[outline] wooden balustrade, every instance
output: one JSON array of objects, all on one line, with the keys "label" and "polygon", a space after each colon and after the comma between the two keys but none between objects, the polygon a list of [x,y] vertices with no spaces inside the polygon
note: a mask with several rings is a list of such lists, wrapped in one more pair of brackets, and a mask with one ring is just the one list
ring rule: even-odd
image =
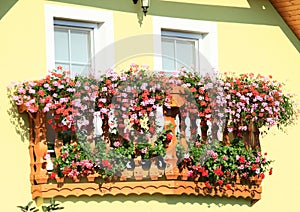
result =
[{"label": "wooden balustrade", "polygon": [[[134,159],[135,163],[135,169],[125,169],[119,179],[119,181],[130,181],[134,180],[138,181],[145,180],[151,180],[155,181],[160,180],[188,180],[187,169],[183,169],[180,174],[177,164],[176,144],[179,143],[187,149],[188,145],[185,136],[188,127],[185,121],[186,117],[190,115],[190,132],[195,133],[198,127],[200,127],[202,140],[204,143],[208,141],[208,123],[202,120],[200,126],[196,124],[195,113],[187,112],[184,107],[186,99],[182,98],[182,88],[174,88],[172,95],[172,101],[170,104],[170,108],[164,107],[164,116],[165,130],[170,123],[174,127],[170,128],[174,136],[176,133],[176,117],[179,117],[179,130],[183,137],[178,141],[175,135],[172,140],[168,146],[165,157],[166,169],[158,169],[158,168],[154,160],[151,160],[151,164],[150,169],[144,170],[141,165],[141,159],[139,158]],[[45,156],[47,152],[47,143],[46,136],[47,132],[46,123],[46,116],[44,112],[30,113],[23,105],[19,107],[19,112],[22,113],[27,112],[29,118],[30,128],[29,150],[30,156],[30,180],[33,187],[34,198],[43,195],[41,194],[37,194],[47,187],[37,187],[50,181],[49,174],[46,169],[46,163]],[[260,147],[259,140],[259,129],[253,122],[248,127],[248,131],[244,133],[243,139],[248,149]],[[249,197],[256,200],[260,198],[261,189],[259,186],[254,188],[244,189],[247,190],[246,194],[237,194],[233,196]],[[107,142],[107,150],[110,146],[109,129],[109,122],[108,117],[106,114],[102,120],[102,127],[104,140]],[[54,149],[57,158],[60,154],[60,151],[63,145],[63,141],[57,137],[61,129],[57,128]],[[224,144],[229,145],[229,138],[237,135],[236,131],[229,133],[225,126],[222,139]],[[93,140],[94,130],[91,126],[88,129],[89,134],[88,139],[91,143],[92,148],[94,145]],[[87,176],[88,182],[92,182],[100,176],[97,174],[92,174],[94,175]],[[217,132],[212,132],[212,137],[217,140]],[[61,183],[63,179],[57,179],[57,183]],[[89,117],[90,123],[93,123],[92,118],[94,117]],[[255,195],[247,195],[256,191]],[[170,193],[171,186],[167,192]],[[220,128],[217,125],[215,130]],[[54,117],[54,119],[58,119],[58,117]],[[153,124],[155,120],[150,122]],[[239,192],[238,190],[233,192]],[[59,120],[54,121],[59,122]],[[181,193],[186,193],[182,191]]]}]

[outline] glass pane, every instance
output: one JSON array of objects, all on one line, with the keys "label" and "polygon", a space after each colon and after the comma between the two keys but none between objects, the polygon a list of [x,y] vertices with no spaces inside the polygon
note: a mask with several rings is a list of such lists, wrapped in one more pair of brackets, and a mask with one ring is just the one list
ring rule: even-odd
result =
[{"label": "glass pane", "polygon": [[72,62],[88,63],[90,59],[90,33],[89,31],[75,30],[71,30],[71,58]]},{"label": "glass pane", "polygon": [[174,40],[172,39],[166,38],[162,38],[162,67],[164,71],[173,71],[176,69],[175,64],[175,49]]},{"label": "glass pane", "polygon": [[69,49],[68,34],[68,30],[66,29],[61,29],[55,28],[54,36],[55,46],[55,60],[63,61],[68,62],[69,60]]},{"label": "glass pane", "polygon": [[195,41],[183,40],[177,40],[176,43],[177,68],[179,69],[183,67],[184,67],[187,69],[189,69],[196,66],[195,61],[195,53],[196,55],[195,48]]},{"label": "glass pane", "polygon": [[90,69],[90,65],[72,65],[71,68],[71,76],[79,75],[83,75],[85,76],[89,74]]}]

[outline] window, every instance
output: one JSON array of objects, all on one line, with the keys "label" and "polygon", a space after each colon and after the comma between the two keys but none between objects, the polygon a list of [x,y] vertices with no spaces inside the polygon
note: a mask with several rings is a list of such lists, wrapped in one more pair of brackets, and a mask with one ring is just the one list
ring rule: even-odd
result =
[{"label": "window", "polygon": [[94,72],[103,72],[110,68],[115,64],[114,47],[114,36],[113,13],[110,11],[105,11],[97,9],[73,7],[74,6],[65,6],[49,4],[45,4],[46,48],[47,70],[53,70],[59,65],[72,71],[72,75],[90,69]]},{"label": "window", "polygon": [[94,54],[93,49],[93,34],[94,30],[98,25],[94,24],[79,22],[75,22],[63,21],[55,20],[54,25],[54,31],[55,53],[55,66],[62,66],[64,70],[71,70],[72,75],[78,74],[82,74],[88,71],[93,68],[93,62],[92,58]]},{"label": "window", "polygon": [[198,52],[199,40],[203,37],[199,34],[186,33],[180,32],[162,31],[162,37],[161,41],[162,45],[162,66],[163,70],[167,71],[171,71],[178,70],[183,67],[190,71],[196,70],[199,65],[199,54]]},{"label": "window", "polygon": [[[154,71],[171,71],[180,69],[183,66],[202,75],[218,71],[218,47],[217,24],[214,22],[177,18],[157,16],[152,17],[153,22],[154,46]],[[193,65],[193,68],[188,68]]]}]

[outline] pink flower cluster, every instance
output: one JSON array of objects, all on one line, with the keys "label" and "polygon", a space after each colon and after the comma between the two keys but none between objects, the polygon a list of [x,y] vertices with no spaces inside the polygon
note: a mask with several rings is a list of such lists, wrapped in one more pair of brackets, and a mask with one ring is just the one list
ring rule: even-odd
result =
[{"label": "pink flower cluster", "polygon": [[224,90],[226,94],[227,105],[226,112],[229,122],[228,130],[231,131],[235,130],[240,131],[248,131],[248,124],[255,122],[260,127],[265,126],[270,127],[280,123],[285,112],[284,101],[284,97],[282,91],[282,84],[272,79],[272,77],[267,78],[260,75],[254,76],[254,74],[243,74],[237,77],[231,76],[225,74],[224,84]]},{"label": "pink flower cluster", "polygon": [[72,104],[72,97],[75,92],[75,80],[69,77],[69,72],[63,72],[59,67],[57,71],[53,71],[48,75],[44,78],[36,81],[28,81],[21,83],[16,86],[16,90],[12,98],[19,106],[23,105],[26,106],[27,110],[32,113],[36,113],[38,111],[47,112],[51,112],[53,116],[58,115],[60,119],[55,119],[55,123],[52,119],[49,120],[49,124],[52,124],[53,128],[60,127],[66,127],[70,128],[73,122],[72,108],[70,107]]}]

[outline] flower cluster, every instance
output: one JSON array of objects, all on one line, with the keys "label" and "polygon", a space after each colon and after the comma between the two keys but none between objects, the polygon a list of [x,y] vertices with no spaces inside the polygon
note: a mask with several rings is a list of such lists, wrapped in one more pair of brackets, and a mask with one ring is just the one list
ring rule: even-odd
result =
[{"label": "flower cluster", "polygon": [[265,176],[265,173],[269,171],[269,174],[272,174],[272,169],[268,166],[273,162],[266,159],[266,152],[263,156],[259,150],[246,150],[243,142],[238,139],[234,139],[229,146],[224,145],[218,142],[211,146],[201,144],[199,145],[193,144],[190,149],[189,152],[190,157],[182,161],[180,165],[181,168],[186,168],[189,170],[188,174],[193,180],[198,181],[206,182],[208,188],[212,185],[222,185],[229,184],[236,182],[236,178],[238,177],[247,181],[252,177],[256,176],[262,180]]},{"label": "flower cluster", "polygon": [[[104,117],[113,115],[119,129],[123,131],[128,140],[130,135],[130,130],[134,129],[140,132],[149,132],[153,134],[155,131],[155,125],[150,126],[150,123],[154,121],[156,108],[162,106],[164,103],[166,95],[165,87],[162,87],[163,81],[159,80],[156,75],[150,73],[146,66],[140,68],[137,64],[132,64],[129,70],[123,73],[119,74],[109,70],[100,80],[99,87],[99,96],[97,99],[97,108],[100,112],[100,117]],[[110,112],[114,110],[114,113]]]},{"label": "flower cluster", "polygon": [[[182,80],[181,86],[188,88],[197,106],[198,117],[201,119],[201,126],[205,125],[208,120],[214,125],[226,125],[229,132],[236,132],[234,135],[241,136],[243,132],[248,131],[249,124],[254,123],[259,128],[264,126],[268,128],[273,126],[277,126],[282,130],[282,126],[286,126],[293,123],[297,118],[298,111],[292,95],[283,93],[282,88],[283,84],[277,81],[272,79],[272,76],[266,77],[260,75],[248,74],[242,74],[237,76],[228,74],[209,76],[200,76],[194,73],[189,73],[183,70],[178,77]],[[188,112],[192,114],[196,112],[190,109]],[[188,108],[192,108],[189,104]]]},{"label": "flower cluster", "polygon": [[64,145],[61,150],[61,155],[54,159],[54,168],[49,178],[61,177],[68,177],[74,179],[79,178],[93,174],[98,174],[100,178],[106,181],[110,181],[115,177],[119,176],[121,172],[125,169],[125,166],[129,159],[124,156],[123,152],[111,148],[111,150],[107,152],[107,144],[99,137],[95,137],[95,145],[92,147],[90,143],[86,141],[86,137],[85,133],[79,133],[78,138],[78,142],[73,142],[73,143]]},{"label": "flower cluster", "polygon": [[[100,116],[103,120],[112,117],[126,138],[130,140],[130,130],[134,130],[142,133],[149,132],[152,137],[155,132],[155,112],[158,107],[167,106],[173,100],[169,93],[175,85],[188,89],[188,93],[182,94],[190,98],[181,108],[181,115],[184,119],[189,113],[191,118],[200,118],[202,127],[208,120],[215,126],[222,126],[224,121],[230,132],[235,131],[239,133],[247,131],[250,123],[255,123],[258,128],[265,126],[270,127],[275,125],[280,126],[285,126],[294,122],[297,114],[295,103],[292,95],[287,95],[282,92],[282,84],[269,77],[251,74],[244,74],[237,76],[226,74],[222,76],[202,76],[182,70],[177,77],[169,77],[159,73],[151,74],[146,66],[140,67],[133,63],[129,71],[120,73],[110,70],[98,79],[90,76],[76,76],[75,79],[70,78],[68,72],[64,72],[59,68],[40,80],[20,83],[16,88],[13,98],[17,105],[24,105],[30,113],[39,111],[52,113],[53,118],[48,121],[55,128],[62,128],[62,130],[80,128],[91,126],[94,116]],[[195,134],[196,127],[190,130]]]},{"label": "flower cluster", "polygon": [[72,98],[76,90],[75,87],[75,80],[69,77],[69,72],[62,72],[60,67],[57,71],[53,71],[43,79],[35,81],[28,81],[18,84],[14,93],[13,98],[17,105],[21,106],[25,106],[29,112],[34,113],[38,111],[47,112],[51,112],[55,116],[59,118],[51,119],[50,118],[49,122],[54,128],[59,127],[67,128],[71,128],[74,119],[72,111]]},{"label": "flower cluster", "polygon": [[266,77],[259,75],[255,76],[254,74],[242,74],[238,76],[231,76],[225,73],[224,76],[224,90],[226,94],[227,105],[226,112],[229,121],[228,126],[228,131],[247,131],[249,123],[255,123],[259,128],[263,126],[270,127],[276,125],[286,125],[294,122],[297,113],[294,101],[290,95],[285,95],[282,91],[282,84],[272,79],[272,76]]}]

